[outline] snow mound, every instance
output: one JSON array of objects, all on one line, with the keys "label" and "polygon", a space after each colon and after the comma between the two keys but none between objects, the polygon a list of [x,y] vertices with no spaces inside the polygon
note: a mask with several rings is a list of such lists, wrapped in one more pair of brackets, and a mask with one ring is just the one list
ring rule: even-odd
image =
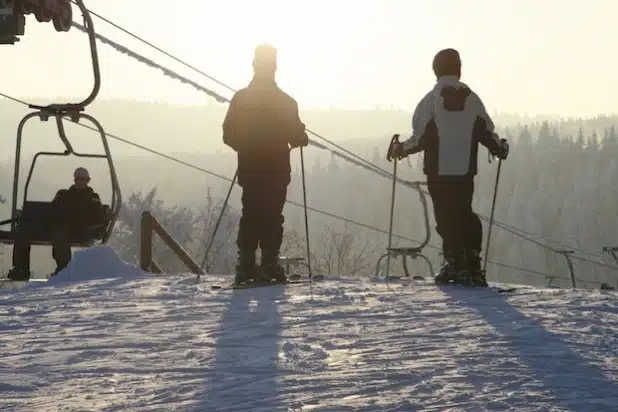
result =
[{"label": "snow mound", "polygon": [[113,249],[107,246],[98,246],[89,248],[75,252],[71,261],[67,267],[56,275],[50,278],[47,284],[53,284],[78,281],[98,280],[112,278],[134,278],[147,273],[138,268],[121,260]]}]

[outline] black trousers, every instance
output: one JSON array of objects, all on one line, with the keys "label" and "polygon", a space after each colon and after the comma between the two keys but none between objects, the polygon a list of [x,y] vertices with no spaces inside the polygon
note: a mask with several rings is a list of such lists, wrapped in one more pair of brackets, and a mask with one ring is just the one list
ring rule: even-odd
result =
[{"label": "black trousers", "polygon": [[[71,259],[71,239],[75,237],[79,237],[75,230],[71,230],[67,225],[57,224],[52,229],[52,235],[51,239],[52,247],[52,255],[57,265],[57,267],[61,269],[67,266]],[[16,239],[13,248],[13,267],[26,271],[30,271],[30,255],[33,237],[36,229],[34,225],[23,225],[18,228]]]},{"label": "black trousers", "polygon": [[259,246],[263,254],[275,255],[279,253],[282,242],[284,217],[282,213],[286,199],[289,178],[280,178],[276,176],[266,175],[262,176],[258,175],[242,179],[242,215],[240,221],[237,240],[237,246],[244,252],[254,252]]},{"label": "black trousers", "polygon": [[472,203],[474,191],[474,179],[467,179],[455,181],[444,181],[438,180],[428,181],[428,189],[433,202],[436,230],[443,240],[443,253],[448,254],[457,253],[466,250],[482,250],[482,224],[479,218],[472,209]]}]

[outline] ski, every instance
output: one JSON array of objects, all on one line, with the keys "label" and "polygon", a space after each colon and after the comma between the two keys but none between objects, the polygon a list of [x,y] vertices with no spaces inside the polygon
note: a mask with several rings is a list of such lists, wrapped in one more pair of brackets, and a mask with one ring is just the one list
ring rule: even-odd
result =
[{"label": "ski", "polygon": [[418,281],[427,281],[427,279],[425,277],[416,275],[416,276],[409,277],[405,276],[406,277],[398,276],[389,276],[387,280],[389,281],[392,280],[405,280],[409,281],[413,280]]},{"label": "ski", "polygon": [[211,289],[219,290],[222,289],[249,289],[267,287],[278,286],[282,286],[291,284],[295,284],[308,283],[308,281],[299,280],[301,281],[289,281],[285,283],[260,283],[240,284],[233,283],[226,285],[211,285]]},{"label": "ski", "polygon": [[434,285],[440,287],[458,287],[463,289],[476,290],[491,290],[498,293],[511,293],[517,291],[517,288],[515,287],[504,288],[496,285],[480,286],[471,286],[456,284],[445,284],[443,285]]},{"label": "ski", "polygon": [[[238,285],[234,283],[227,285],[211,285],[211,289],[219,290],[220,289],[248,289],[264,287],[277,286],[282,285],[307,284],[311,282],[308,277],[304,278],[300,276],[292,275],[288,277],[288,281],[284,283],[277,282],[269,283],[254,283],[244,284]],[[317,275],[312,277],[311,281],[319,282],[324,280],[324,275]]]},{"label": "ski", "polygon": [[47,281],[47,279],[42,279],[38,278],[26,280],[15,280],[7,278],[0,278],[0,289],[9,290],[16,290],[25,288],[33,284],[39,283],[43,283]]},{"label": "ski", "polygon": [[285,283],[276,282],[270,283],[263,283],[243,284],[239,285],[235,284],[231,284],[230,287],[232,289],[248,289],[265,287],[280,286],[293,284],[297,284],[308,283],[308,281],[298,280],[294,281],[288,281]]},{"label": "ski", "polygon": [[[309,279],[308,275],[303,276],[303,275],[296,274],[292,274],[288,276],[288,279],[292,281],[298,280],[305,279],[308,281]],[[324,275],[314,275],[310,278],[314,281],[321,281],[325,280],[325,279]]]},{"label": "ski", "polygon": [[46,282],[49,280],[46,278],[31,278],[27,280],[17,280],[11,279],[4,277],[5,278],[0,278],[0,283],[37,283]]},{"label": "ski", "polygon": [[403,280],[408,281],[411,283],[417,284],[425,286],[450,287],[458,287],[463,289],[480,290],[492,290],[498,293],[511,293],[516,291],[519,289],[516,287],[503,287],[495,285],[490,284],[487,286],[474,286],[455,283],[447,284],[436,284],[431,278],[427,278],[419,276],[415,276],[410,278],[406,277],[391,276],[387,281],[398,280]]}]

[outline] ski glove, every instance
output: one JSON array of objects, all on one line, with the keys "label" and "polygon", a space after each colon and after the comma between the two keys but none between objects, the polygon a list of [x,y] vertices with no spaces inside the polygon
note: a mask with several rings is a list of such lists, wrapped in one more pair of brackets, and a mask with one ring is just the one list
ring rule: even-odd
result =
[{"label": "ski glove", "polygon": [[404,147],[403,143],[396,141],[398,142],[393,142],[390,149],[390,157],[399,160],[404,158],[408,155],[404,149]]},{"label": "ski glove", "polygon": [[301,137],[300,141],[291,142],[290,145],[290,149],[293,149],[299,147],[304,147],[308,146],[309,142],[308,134],[304,133],[302,139]]},{"label": "ski glove", "polygon": [[509,153],[509,147],[508,143],[506,139],[502,138],[499,142],[499,146],[495,153],[491,154],[498,158],[503,160],[507,158]]}]

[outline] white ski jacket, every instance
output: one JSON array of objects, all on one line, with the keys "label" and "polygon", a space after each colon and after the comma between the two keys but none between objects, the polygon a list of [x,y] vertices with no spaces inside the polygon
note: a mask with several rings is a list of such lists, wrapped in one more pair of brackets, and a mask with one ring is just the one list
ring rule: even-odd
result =
[{"label": "white ski jacket", "polygon": [[494,132],[494,125],[479,96],[455,76],[444,76],[439,78],[434,87],[417,105],[412,119],[413,134],[411,138],[403,142],[403,148],[407,155],[424,151],[424,163],[423,170],[429,179],[472,178],[477,172],[478,143],[484,145],[492,153],[498,153],[501,149],[500,139]]}]

